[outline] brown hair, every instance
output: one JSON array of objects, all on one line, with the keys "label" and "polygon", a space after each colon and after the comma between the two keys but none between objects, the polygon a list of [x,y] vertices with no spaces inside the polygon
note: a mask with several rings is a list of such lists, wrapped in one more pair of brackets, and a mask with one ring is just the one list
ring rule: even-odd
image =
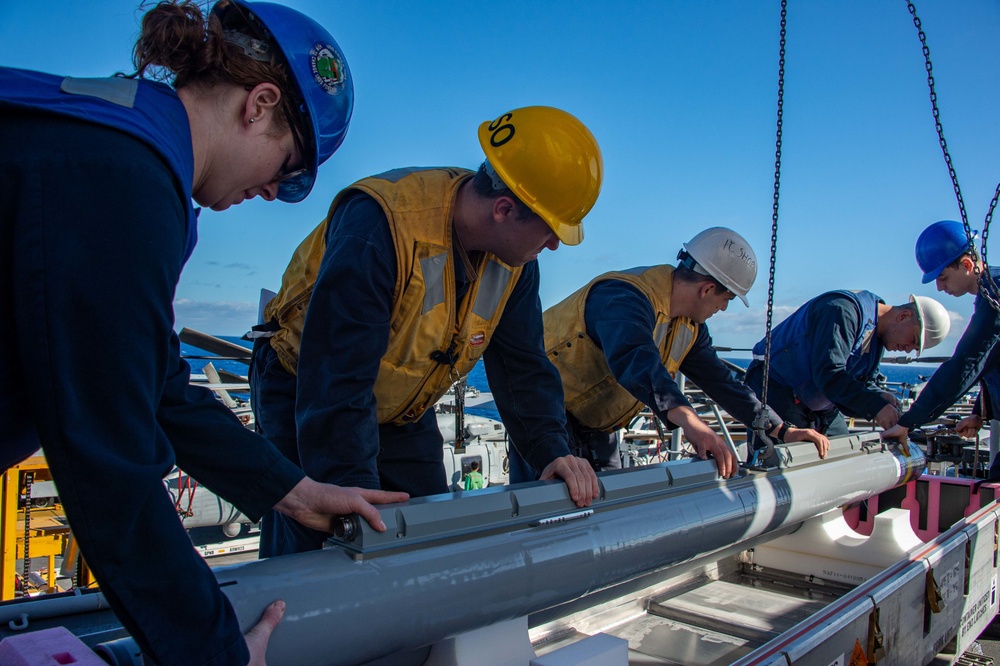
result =
[{"label": "brown hair", "polygon": [[696,283],[709,282],[716,285],[717,290],[730,291],[725,285],[711,275],[699,273],[684,266],[679,265],[674,269],[673,276],[680,281],[690,283]]},{"label": "brown hair", "polygon": [[487,174],[485,162],[479,168],[473,179],[473,188],[477,195],[489,199],[494,200],[502,196],[508,197],[514,201],[517,212],[516,219],[523,220],[535,214],[524,202],[507,187],[499,190],[493,189],[493,182],[491,176]]},{"label": "brown hair", "polygon": [[276,115],[278,129],[282,130],[289,125],[292,118],[299,118],[299,94],[286,62],[270,35],[258,24],[252,25],[243,10],[227,0],[220,0],[217,8],[232,8],[225,14],[227,23],[225,28],[272,43],[270,62],[257,61],[244,53],[243,48],[226,40],[224,28],[217,12],[212,12],[206,17],[199,5],[191,0],[174,1],[164,0],[149,9],[142,19],[141,32],[134,49],[133,62],[137,71],[131,76],[169,82],[176,90],[192,84],[210,88],[221,83],[236,84],[249,90],[261,83],[273,83],[281,92],[280,113]]},{"label": "brown hair", "polygon": [[957,267],[961,264],[961,260],[966,257],[968,257],[975,263],[979,263],[979,253],[974,247],[964,252],[945,268]]}]

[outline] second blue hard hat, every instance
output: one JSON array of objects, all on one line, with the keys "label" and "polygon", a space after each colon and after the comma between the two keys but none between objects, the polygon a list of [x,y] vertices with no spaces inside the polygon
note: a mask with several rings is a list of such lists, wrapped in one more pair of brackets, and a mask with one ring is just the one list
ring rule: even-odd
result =
[{"label": "second blue hard hat", "polygon": [[[916,260],[923,274],[922,283],[926,284],[935,280],[946,267],[970,250],[970,242],[962,223],[950,220],[941,220],[930,225],[919,235],[915,249]],[[977,236],[973,232],[973,240]]]}]

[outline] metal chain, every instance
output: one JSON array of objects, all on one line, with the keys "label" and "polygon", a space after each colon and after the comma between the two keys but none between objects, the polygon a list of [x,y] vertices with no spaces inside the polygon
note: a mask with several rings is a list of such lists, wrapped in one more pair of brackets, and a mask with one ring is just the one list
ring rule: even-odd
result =
[{"label": "metal chain", "polygon": [[[465,425],[465,397],[467,381],[465,377],[459,376],[458,380],[454,382],[453,386],[455,398],[455,437],[453,446],[456,451],[462,450],[466,446]],[[457,374],[453,367],[452,372]]]},{"label": "metal chain", "polygon": [[989,286],[989,290],[984,283],[981,288],[991,304],[996,308],[1000,309],[994,296],[992,296],[1000,291],[997,284],[993,278],[989,266],[987,255],[987,243],[990,225],[994,211],[1000,198],[1000,184],[999,182],[992,199],[985,219],[981,247],[981,256],[983,264],[986,269],[984,272],[985,281]]},{"label": "metal chain", "polygon": [[[945,139],[938,106],[930,52],[921,23],[912,0],[907,0],[907,5],[917,31],[925,61],[925,68],[927,72],[927,80],[935,125],[944,158],[953,186],[970,251],[976,251],[973,232],[968,221],[968,216],[954,166]],[[974,265],[973,269],[979,284],[980,292],[996,310],[1000,311],[1000,303],[994,295],[998,289],[988,269],[984,271],[981,277],[979,265]],[[995,196],[984,226],[982,246],[982,258],[984,266],[988,266],[986,258],[986,242],[993,209],[998,198]],[[998,184],[998,193],[1000,193],[1000,184]],[[991,288],[987,289],[987,283]]]},{"label": "metal chain", "polygon": [[24,490],[25,494],[24,513],[23,557],[23,573],[22,588],[26,593],[30,578],[30,542],[32,490],[34,476],[34,472],[29,471],[24,474]]},{"label": "metal chain", "polygon": [[84,565],[84,561],[81,553],[77,553],[76,561],[71,579],[71,586],[73,590],[78,589],[81,578],[81,572]]},{"label": "metal chain", "polygon": [[766,449],[756,458],[766,460],[773,451],[773,444],[766,433],[768,422],[766,418],[772,323],[773,317],[777,234],[778,228],[781,156],[783,117],[783,105],[786,41],[787,13],[787,0],[782,0],[781,9],[777,111],[774,184],[773,189],[771,242],[770,252],[767,307],[766,316],[765,351],[763,362],[763,370],[761,405],[753,424],[756,434],[766,445]]}]

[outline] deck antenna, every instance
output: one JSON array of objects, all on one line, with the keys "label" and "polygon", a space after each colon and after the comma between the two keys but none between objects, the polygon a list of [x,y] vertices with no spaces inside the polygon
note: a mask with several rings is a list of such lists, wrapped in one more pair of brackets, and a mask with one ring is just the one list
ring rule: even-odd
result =
[{"label": "deck antenna", "polygon": [[[925,68],[927,72],[927,80],[935,125],[944,158],[953,186],[969,246],[970,251],[975,251],[975,238],[969,223],[967,213],[955,170],[944,135],[937,100],[929,48],[926,41],[926,36],[912,0],[907,0],[907,5],[920,40],[925,61]],[[980,293],[996,310],[1000,311],[1000,302],[994,294],[998,293],[998,288],[989,270],[985,270],[981,276],[978,265],[974,265],[974,271],[979,281]],[[985,219],[981,244],[981,254],[983,265],[988,268],[987,251],[987,242],[990,224],[994,210],[1000,197],[1000,182],[997,187]]]},{"label": "deck antenna", "polygon": [[768,281],[768,293],[766,317],[765,350],[762,369],[763,373],[762,392],[759,409],[756,414],[753,425],[756,437],[765,444],[765,448],[758,448],[751,458],[751,466],[757,466],[767,460],[774,452],[774,443],[766,433],[769,422],[766,416],[772,324],[773,315],[775,264],[779,209],[779,194],[782,138],[786,35],[787,0],[781,0],[777,110],[774,183],[773,191],[771,240]]}]

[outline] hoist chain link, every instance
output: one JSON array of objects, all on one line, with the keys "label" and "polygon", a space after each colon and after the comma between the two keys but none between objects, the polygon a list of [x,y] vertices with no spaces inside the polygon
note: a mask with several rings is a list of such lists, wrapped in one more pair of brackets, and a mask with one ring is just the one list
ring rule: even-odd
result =
[{"label": "hoist chain link", "polygon": [[994,280],[991,272],[988,268],[989,266],[987,255],[987,242],[989,233],[989,229],[993,214],[997,204],[1000,199],[1000,184],[999,182],[992,199],[985,220],[981,248],[981,254],[983,265],[987,268],[984,272],[984,278],[981,283],[981,290],[994,306],[999,308],[993,295],[1000,293],[1000,289]]},{"label": "hoist chain link", "polygon": [[465,398],[467,382],[467,377],[460,374],[455,366],[451,350],[449,350],[449,375],[454,393],[455,437],[453,446],[457,450],[463,449],[466,444],[465,414],[466,410]]},{"label": "hoist chain link", "polygon": [[[930,52],[921,23],[912,0],[907,0],[907,5],[917,31],[925,61],[929,93],[936,130],[945,161],[953,186],[970,250],[976,251],[973,232],[969,223],[966,209],[955,169],[945,139],[938,106]],[[1000,311],[1000,301],[996,298],[997,288],[988,269],[981,276],[978,265],[974,265],[974,272],[979,282],[980,292],[996,310]],[[982,245],[982,258],[984,266],[988,266],[986,256],[986,242],[993,209],[998,199],[995,195],[984,225]],[[1000,192],[1000,184],[997,191]]]},{"label": "hoist chain link", "polygon": [[1000,183],[998,183],[996,190],[992,199],[985,219],[986,223],[983,231],[982,252],[982,257],[984,265],[988,265],[986,253],[986,247],[989,231],[989,225],[992,220],[993,213],[1000,197]]},{"label": "hoist chain link", "polygon": [[28,470],[24,476],[24,490],[25,498],[23,515],[24,523],[23,546],[23,554],[22,588],[26,597],[30,578],[30,564],[31,520],[32,498],[32,491],[34,479],[34,472]]},{"label": "hoist chain link", "polygon": [[765,350],[762,369],[763,373],[761,403],[753,424],[756,436],[766,445],[754,455],[754,464],[759,460],[767,460],[773,453],[773,443],[766,433],[769,422],[766,417],[772,325],[773,317],[777,235],[778,229],[780,177],[783,121],[783,104],[787,24],[787,0],[781,0],[781,13],[779,51],[779,59],[774,178],[772,212],[771,242],[769,263],[765,342]]}]

